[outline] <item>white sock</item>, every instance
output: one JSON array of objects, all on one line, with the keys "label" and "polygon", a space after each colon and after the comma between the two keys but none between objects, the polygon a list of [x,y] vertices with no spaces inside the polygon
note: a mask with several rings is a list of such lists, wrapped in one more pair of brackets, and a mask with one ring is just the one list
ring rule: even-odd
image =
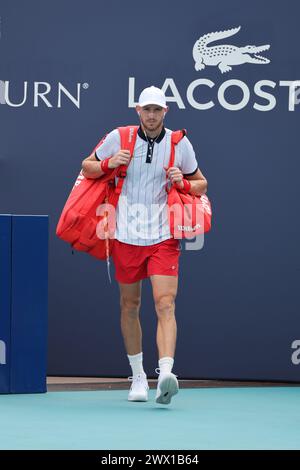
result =
[{"label": "white sock", "polygon": [[130,365],[132,369],[132,375],[134,376],[140,374],[145,374],[143,367],[143,353],[141,352],[135,355],[127,355],[129,360]]},{"label": "white sock", "polygon": [[160,359],[159,360],[158,364],[159,362],[160,375],[162,374],[169,373],[173,370],[172,369],[174,363],[174,359],[171,357],[164,357]]}]

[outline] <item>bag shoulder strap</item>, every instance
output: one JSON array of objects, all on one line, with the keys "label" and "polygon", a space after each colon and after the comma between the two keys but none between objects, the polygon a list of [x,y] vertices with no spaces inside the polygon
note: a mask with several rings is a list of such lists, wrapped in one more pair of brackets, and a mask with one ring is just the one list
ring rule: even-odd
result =
[{"label": "bag shoulder strap", "polygon": [[187,133],[186,129],[180,129],[182,130],[172,131],[171,138],[171,150],[169,163],[168,168],[172,167],[174,165],[175,157],[175,147],[183,138]]},{"label": "bag shoulder strap", "polygon": [[[138,128],[140,126],[132,125],[128,125],[130,126],[118,127],[120,135],[121,149],[129,150],[131,158],[132,158],[136,140]],[[118,183],[115,189],[116,194],[120,194],[121,192],[125,177],[126,177],[128,165],[120,165],[117,170],[116,175],[118,178]]]},{"label": "bag shoulder strap", "polygon": [[134,125],[128,125],[130,126],[118,127],[118,129],[120,134],[121,142],[121,148],[124,149],[129,150],[132,156],[134,148],[138,129],[138,126]]}]

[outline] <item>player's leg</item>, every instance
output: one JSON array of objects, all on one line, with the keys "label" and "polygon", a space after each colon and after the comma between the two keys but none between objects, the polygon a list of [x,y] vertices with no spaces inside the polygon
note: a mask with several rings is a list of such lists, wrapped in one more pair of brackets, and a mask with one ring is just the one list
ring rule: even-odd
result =
[{"label": "player's leg", "polygon": [[141,302],[141,288],[142,280],[131,284],[119,283],[121,316],[121,329],[127,354],[132,355],[136,355],[142,351],[142,332],[139,318],[139,314]]},{"label": "player's leg", "polygon": [[153,247],[153,251],[148,262],[147,271],[150,276],[152,285],[154,303],[157,316],[157,343],[159,359],[159,374],[156,398],[156,403],[169,404],[173,395],[178,392],[178,382],[176,377],[172,372],[173,365],[176,346],[177,328],[175,313],[175,300],[177,295],[179,258],[181,249],[179,240],[169,239]]},{"label": "player's leg", "polygon": [[142,247],[131,245],[115,240],[112,253],[112,256],[115,267],[115,277],[118,282],[120,291],[121,323],[121,327],[127,354],[132,355],[140,353],[142,349],[142,336],[141,327],[139,319],[139,313],[141,302],[141,280],[147,276],[145,255]]},{"label": "player's leg", "polygon": [[147,401],[148,397],[148,385],[145,373],[143,369],[142,336],[142,332],[139,318],[139,314],[141,302],[141,291],[142,279],[147,276],[146,267],[146,253],[143,247],[136,246],[128,244],[115,240],[112,255],[116,270],[115,277],[119,284],[120,294],[121,322],[121,329],[128,358],[132,371],[132,376],[128,379],[133,381],[128,398],[131,401]]},{"label": "player's leg", "polygon": [[175,301],[178,284],[178,276],[158,275],[152,275],[151,279],[153,290],[153,295],[158,322],[157,327],[157,344],[159,356],[159,367],[157,371],[159,373],[156,396],[156,402],[160,404],[169,404],[173,396],[177,394],[179,387],[177,377],[172,372],[176,345],[177,329],[175,314]]},{"label": "player's leg", "polygon": [[160,275],[151,275],[151,279],[155,308],[157,316],[157,343],[159,358],[160,359],[164,357],[174,357],[175,353],[177,332],[177,327],[175,315],[175,301],[178,285],[178,276]]},{"label": "player's leg", "polygon": [[147,268],[147,272],[150,277],[152,285],[153,296],[158,323],[157,328],[157,342],[159,358],[168,357],[174,357],[177,329],[175,315],[175,299],[177,294],[178,282],[179,258],[181,252],[179,240],[173,239],[168,239],[158,244],[153,246],[151,255],[148,261]]},{"label": "player's leg", "polygon": [[143,368],[142,337],[142,332],[139,318],[139,314],[141,302],[141,288],[142,280],[131,284],[119,283],[120,293],[121,321],[121,328],[129,362],[132,369],[132,377],[129,377],[132,383],[128,396],[128,401],[141,401],[143,402],[148,400],[148,392],[149,388],[146,375]]}]

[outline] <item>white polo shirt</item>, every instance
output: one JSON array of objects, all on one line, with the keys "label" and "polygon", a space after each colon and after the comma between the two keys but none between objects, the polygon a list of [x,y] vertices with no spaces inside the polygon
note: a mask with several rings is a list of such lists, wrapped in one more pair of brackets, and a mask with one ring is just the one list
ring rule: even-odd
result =
[{"label": "white polo shirt", "polygon": [[[169,228],[167,211],[166,174],[164,167],[168,167],[171,149],[171,130],[164,127],[159,136],[155,139],[146,138],[140,125],[138,132],[133,155],[127,170],[127,174],[122,189],[116,211],[116,226],[115,239],[128,244],[143,246],[155,244],[172,237]],[[193,174],[198,170],[198,165],[192,145],[186,136],[175,147],[175,158],[174,165],[180,169],[185,177]],[[113,129],[106,137],[100,146],[96,148],[95,155],[98,160],[103,160],[117,153],[120,148],[120,137],[118,129]]]}]

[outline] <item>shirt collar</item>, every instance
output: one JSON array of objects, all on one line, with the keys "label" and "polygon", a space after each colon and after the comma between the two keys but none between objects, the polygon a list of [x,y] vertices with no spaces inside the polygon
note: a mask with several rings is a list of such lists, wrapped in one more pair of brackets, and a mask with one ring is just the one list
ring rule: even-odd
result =
[{"label": "shirt collar", "polygon": [[[155,140],[155,143],[157,143],[161,142],[164,137],[166,133],[166,132],[164,125],[159,135],[156,139],[148,137],[149,142],[151,143],[151,141]],[[147,139],[140,125],[138,130],[138,134],[140,138],[147,142]]]}]

